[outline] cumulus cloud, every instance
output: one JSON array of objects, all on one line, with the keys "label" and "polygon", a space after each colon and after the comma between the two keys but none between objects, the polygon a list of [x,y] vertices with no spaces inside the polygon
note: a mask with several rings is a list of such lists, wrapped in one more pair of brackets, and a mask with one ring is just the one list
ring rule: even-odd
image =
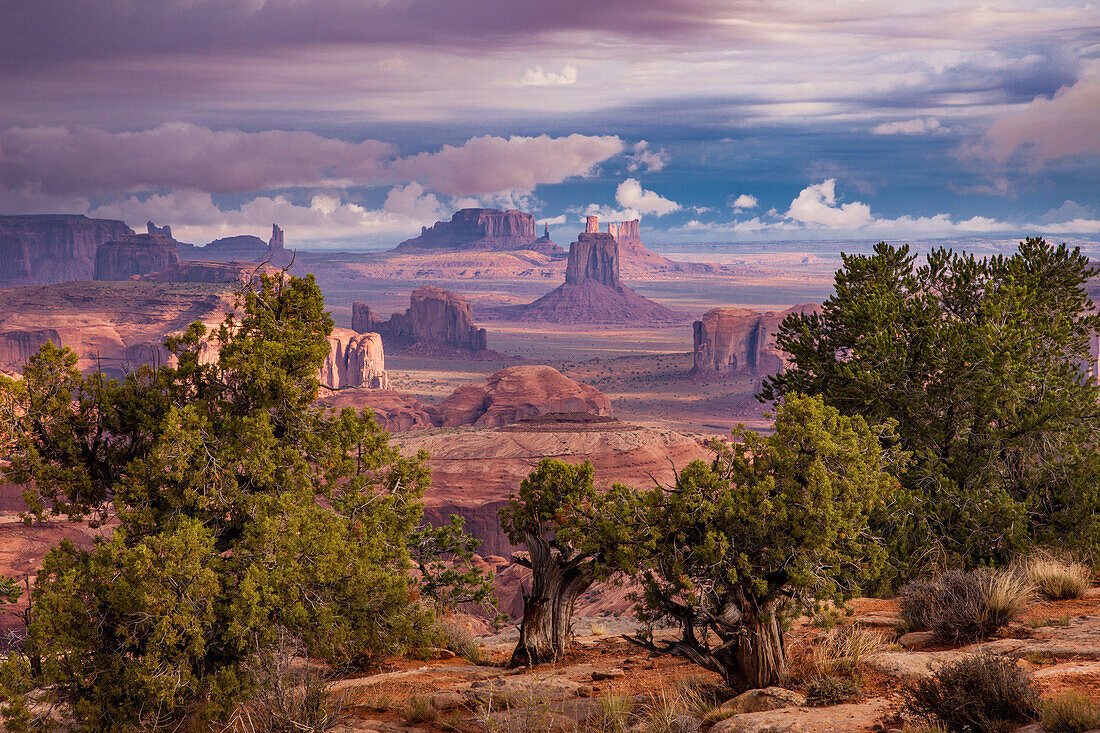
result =
[{"label": "cumulus cloud", "polygon": [[1022,109],[997,119],[985,134],[981,144],[964,152],[1003,163],[1019,151],[1034,164],[1041,165],[1053,160],[1078,155],[1095,155],[1100,153],[1100,73],[1081,79],[1071,86],[1061,88],[1051,98],[1037,97]]},{"label": "cumulus cloud", "polygon": [[730,206],[737,212],[756,208],[759,204],[758,200],[755,196],[748,194],[741,194],[735,197],[730,197]]},{"label": "cumulus cloud", "polygon": [[654,150],[650,148],[649,143],[645,140],[641,140],[633,146],[632,152],[626,156],[629,162],[628,171],[654,172],[662,169],[671,161],[671,156],[663,149]]},{"label": "cumulus cloud", "polygon": [[917,135],[938,132],[945,132],[946,128],[941,127],[940,121],[934,117],[926,117],[907,120],[882,123],[871,128],[872,133],[878,135]]},{"label": "cumulus cloud", "polygon": [[590,173],[597,164],[621,152],[624,143],[616,136],[519,137],[480,136],[457,146],[447,145],[441,149],[398,159],[391,144],[376,140],[351,142],[298,131],[243,132],[238,130],[217,131],[188,123],[168,123],[146,131],[114,133],[92,128],[55,126],[0,130],[0,191],[28,190],[55,197],[147,192],[178,188],[218,193],[244,193],[300,187],[331,187],[372,186],[415,181],[439,193],[456,196],[532,191],[536,186]]},{"label": "cumulus cloud", "polygon": [[576,83],[578,78],[578,70],[576,66],[570,65],[565,65],[560,72],[546,71],[540,66],[528,68],[520,79],[520,84],[526,86],[557,86],[572,85]]},{"label": "cumulus cloud", "polygon": [[639,181],[633,178],[628,178],[618,185],[615,196],[617,203],[625,209],[636,211],[643,215],[654,215],[660,217],[678,210],[682,207],[679,204],[652,191],[643,189]]},{"label": "cumulus cloud", "polygon": [[785,216],[801,224],[836,229],[855,229],[865,226],[874,220],[867,204],[860,202],[837,204],[835,191],[836,179],[829,178],[819,184],[815,184],[803,189],[792,202]]},{"label": "cumulus cloud", "polygon": [[449,195],[473,195],[511,190],[530,192],[539,184],[559,183],[570,177],[589,175],[597,164],[622,152],[624,143],[616,136],[589,136],[577,134],[554,138],[544,134],[536,137],[513,137],[484,136],[472,138],[460,146],[445,145],[439,152],[423,153],[395,161],[388,169],[390,173],[404,179],[421,181],[434,191]]},{"label": "cumulus cloud", "polygon": [[396,186],[389,191],[383,206],[383,211],[407,217],[413,220],[428,222],[442,219],[447,212],[446,208],[435,195],[426,192],[422,185],[415,181],[403,186]]}]

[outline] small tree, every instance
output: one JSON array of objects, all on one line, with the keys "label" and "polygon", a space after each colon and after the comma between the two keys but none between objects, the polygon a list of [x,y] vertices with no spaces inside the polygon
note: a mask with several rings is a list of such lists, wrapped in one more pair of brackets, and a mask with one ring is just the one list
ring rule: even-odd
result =
[{"label": "small tree", "polygon": [[519,491],[500,512],[501,525],[513,544],[525,544],[529,554],[513,556],[514,561],[532,570],[532,589],[523,596],[524,606],[519,640],[511,658],[511,666],[528,665],[554,661],[566,654],[572,643],[571,621],[576,600],[596,581],[606,579],[619,570],[631,568],[637,556],[627,523],[621,520],[629,514],[635,493],[618,484],[605,494],[596,490],[593,483],[593,468],[589,462],[575,465],[544,457],[535,471],[522,481]]},{"label": "small tree", "polygon": [[483,541],[465,533],[465,519],[457,515],[450,515],[448,523],[436,527],[427,522],[410,535],[409,544],[413,562],[420,574],[420,593],[442,611],[451,611],[461,604],[487,605],[496,610],[492,571],[484,571],[474,564],[475,552]]},{"label": "small tree", "polygon": [[644,498],[646,534],[634,540],[647,551],[639,616],[649,622],[668,620],[680,624],[681,638],[660,644],[641,634],[632,640],[657,653],[676,653],[717,674],[735,690],[773,685],[785,677],[786,655],[783,631],[784,615],[793,606],[812,609],[820,600],[849,598],[879,566],[884,554],[879,542],[867,533],[868,515],[896,486],[876,433],[860,418],[844,417],[817,398],[790,396],[777,413],[774,435],[763,437],[738,427],[731,446],[717,444],[718,455],[711,465],[695,460],[680,473],[673,488],[650,491]]}]

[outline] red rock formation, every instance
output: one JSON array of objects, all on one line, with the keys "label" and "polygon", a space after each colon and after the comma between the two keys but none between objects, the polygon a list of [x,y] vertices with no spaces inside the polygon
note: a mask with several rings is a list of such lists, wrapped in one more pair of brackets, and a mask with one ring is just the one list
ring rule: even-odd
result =
[{"label": "red rock formation", "polygon": [[422,227],[421,236],[401,242],[395,251],[422,250],[511,250],[537,248],[541,251],[562,251],[547,238],[543,242],[536,233],[535,221],[532,215],[516,210],[478,209],[473,208],[456,211],[450,221],[439,221],[430,228]]},{"label": "red rock formation", "polygon": [[481,385],[462,385],[438,406],[441,427],[468,425],[491,427],[504,425],[550,413],[582,413],[611,416],[611,406],[608,397],[595,388],[568,378],[549,366],[526,365],[506,368],[492,375]]},{"label": "red rock formation", "polygon": [[127,280],[134,276],[139,276],[159,272],[179,261],[177,242],[167,235],[159,233],[125,235],[101,244],[96,251],[96,258],[94,280],[113,281]]},{"label": "red rock formation", "polygon": [[55,346],[62,346],[63,342],[57,330],[53,328],[26,328],[28,329],[10,330],[0,332],[0,363],[10,368],[21,368],[31,356],[35,353],[46,343],[52,341]]},{"label": "red rock formation", "polygon": [[293,254],[285,249],[283,230],[276,224],[272,224],[272,237],[266,242],[259,237],[252,235],[239,235],[217,239],[201,247],[182,243],[178,249],[181,260],[194,260],[224,262],[266,262],[278,268],[286,267],[293,260]]},{"label": "red rock formation", "polygon": [[763,376],[777,373],[785,367],[784,358],[775,345],[775,334],[779,325],[786,316],[795,313],[803,314],[820,311],[818,304],[802,304],[781,312],[762,312],[741,308],[715,308],[705,314],[702,320],[693,323],[694,343],[693,374],[737,374]]},{"label": "red rock formation", "polygon": [[472,312],[464,298],[452,292],[434,286],[424,286],[412,291],[409,309],[403,314],[393,314],[388,321],[383,321],[365,304],[357,301],[352,304],[352,329],[361,332],[374,331],[380,334],[389,349],[405,348],[418,344],[425,343],[473,352],[484,351],[487,347],[487,334],[485,329],[476,327],[473,323]]},{"label": "red rock formation", "polygon": [[120,221],[88,218],[82,215],[35,215],[31,216],[0,216],[0,287],[58,283],[73,280],[87,280],[93,277],[97,247],[104,242],[134,233],[132,229]]},{"label": "red rock formation", "polygon": [[329,406],[338,411],[348,406],[358,411],[370,409],[379,425],[388,432],[401,432],[416,429],[437,427],[438,412],[434,406],[426,405],[412,396],[386,389],[353,388],[343,390],[322,396],[319,402]]},{"label": "red rock formation", "polygon": [[272,266],[255,262],[244,262],[234,261],[228,262],[193,260],[176,262],[163,271],[149,275],[142,276],[142,280],[157,282],[192,283],[225,283],[248,282],[262,274],[277,275],[281,270]]},{"label": "red rock formation", "polygon": [[335,328],[328,339],[331,346],[330,354],[322,367],[320,374],[320,382],[329,388],[356,387],[360,386],[376,389],[388,389],[388,378],[385,371],[383,347],[381,337],[376,333],[359,334],[347,329]]},{"label": "red rock formation", "polygon": [[[578,234],[578,238],[570,247],[564,284],[533,302],[525,305],[501,307],[484,311],[489,315],[506,320],[567,323],[660,325],[685,322],[686,317],[664,306],[645,298],[621,283],[619,275],[619,245],[612,234],[586,231]],[[595,216],[589,216],[587,226],[588,230],[599,226]]]}]

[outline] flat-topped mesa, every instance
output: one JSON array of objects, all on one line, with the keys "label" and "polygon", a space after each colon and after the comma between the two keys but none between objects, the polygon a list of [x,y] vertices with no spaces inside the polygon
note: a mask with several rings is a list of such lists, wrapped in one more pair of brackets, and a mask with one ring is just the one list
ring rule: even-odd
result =
[{"label": "flat-topped mesa", "polygon": [[168,227],[162,229],[149,222],[148,227],[150,233],[123,235],[100,245],[96,251],[94,279],[101,281],[116,281],[127,280],[137,276],[160,272],[179,262],[178,243],[168,234],[163,233]]},{"label": "flat-topped mesa", "polygon": [[194,260],[220,262],[260,262],[265,261],[276,267],[284,267],[292,261],[292,253],[287,251],[284,244],[284,232],[277,224],[272,223],[272,236],[266,242],[256,235],[238,235],[216,239],[203,246],[180,244],[179,251],[181,260]]},{"label": "flat-topped mesa", "polygon": [[474,352],[484,351],[487,347],[487,334],[485,329],[474,326],[471,309],[464,298],[450,291],[432,286],[423,286],[413,291],[410,298],[410,308],[403,313],[393,314],[388,321],[383,321],[363,302],[352,303],[352,329],[359,332],[377,331],[391,348],[404,348],[419,344],[429,344]]},{"label": "flat-topped mesa", "polygon": [[693,323],[694,361],[692,373],[698,375],[729,374],[762,377],[778,373],[786,367],[784,356],[775,345],[775,336],[780,324],[788,315],[818,312],[821,308],[817,303],[796,305],[782,312],[763,312],[742,308],[716,308],[707,312],[702,319]]},{"label": "flat-topped mesa", "polygon": [[549,240],[548,228],[541,239],[536,233],[536,223],[532,215],[516,210],[470,208],[456,211],[449,221],[438,221],[431,227],[423,227],[420,236],[400,242],[395,251],[452,250],[475,250],[500,251],[530,249],[560,254],[562,250]]},{"label": "flat-topped mesa", "polygon": [[0,216],[0,288],[27,285],[52,284],[76,280],[90,280],[94,274],[97,248],[103,243],[122,236],[135,234],[133,230],[122,221],[90,218],[82,215],[26,215],[22,216]]}]

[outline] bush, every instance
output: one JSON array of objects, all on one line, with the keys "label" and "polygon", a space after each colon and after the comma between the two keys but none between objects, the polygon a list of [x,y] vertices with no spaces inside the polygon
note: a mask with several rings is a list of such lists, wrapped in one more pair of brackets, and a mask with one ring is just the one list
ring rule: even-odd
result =
[{"label": "bush", "polygon": [[816,670],[820,675],[850,674],[870,658],[882,652],[886,646],[885,638],[881,632],[854,626],[843,629],[831,631],[813,649],[813,662]]},{"label": "bush", "polygon": [[1083,563],[1061,557],[1049,552],[1040,552],[1028,558],[1023,562],[1021,570],[1031,582],[1039,593],[1049,599],[1054,600],[1081,598],[1091,585],[1092,575],[1090,568]]},{"label": "bush", "polygon": [[1004,733],[1036,719],[1039,713],[1039,700],[1037,691],[1021,670],[1011,660],[982,655],[968,658],[941,668],[931,676],[905,688],[904,694],[909,711],[917,718],[931,724],[939,724],[955,733]]},{"label": "bush", "polygon": [[428,723],[436,721],[439,716],[439,712],[429,697],[417,695],[411,698],[403,713],[403,717],[406,722],[411,724],[422,723]]},{"label": "bush", "polygon": [[607,695],[599,699],[599,706],[595,718],[595,724],[598,730],[608,733],[625,733],[630,728],[630,717],[633,707],[633,701],[629,696]]},{"label": "bush", "polygon": [[1100,728],[1100,709],[1095,702],[1080,694],[1071,692],[1043,702],[1040,722],[1047,733],[1083,733]]},{"label": "bush", "polygon": [[914,581],[903,587],[899,595],[901,615],[911,629],[929,629],[942,639],[954,641],[980,639],[990,635],[1020,615],[1029,603],[1032,587],[1026,579],[1016,572],[981,569],[967,573],[956,570],[945,572],[932,581]]},{"label": "bush", "polygon": [[820,707],[840,704],[857,700],[861,694],[860,686],[853,680],[824,675],[815,678],[807,684],[805,693],[807,705],[814,707]]}]

